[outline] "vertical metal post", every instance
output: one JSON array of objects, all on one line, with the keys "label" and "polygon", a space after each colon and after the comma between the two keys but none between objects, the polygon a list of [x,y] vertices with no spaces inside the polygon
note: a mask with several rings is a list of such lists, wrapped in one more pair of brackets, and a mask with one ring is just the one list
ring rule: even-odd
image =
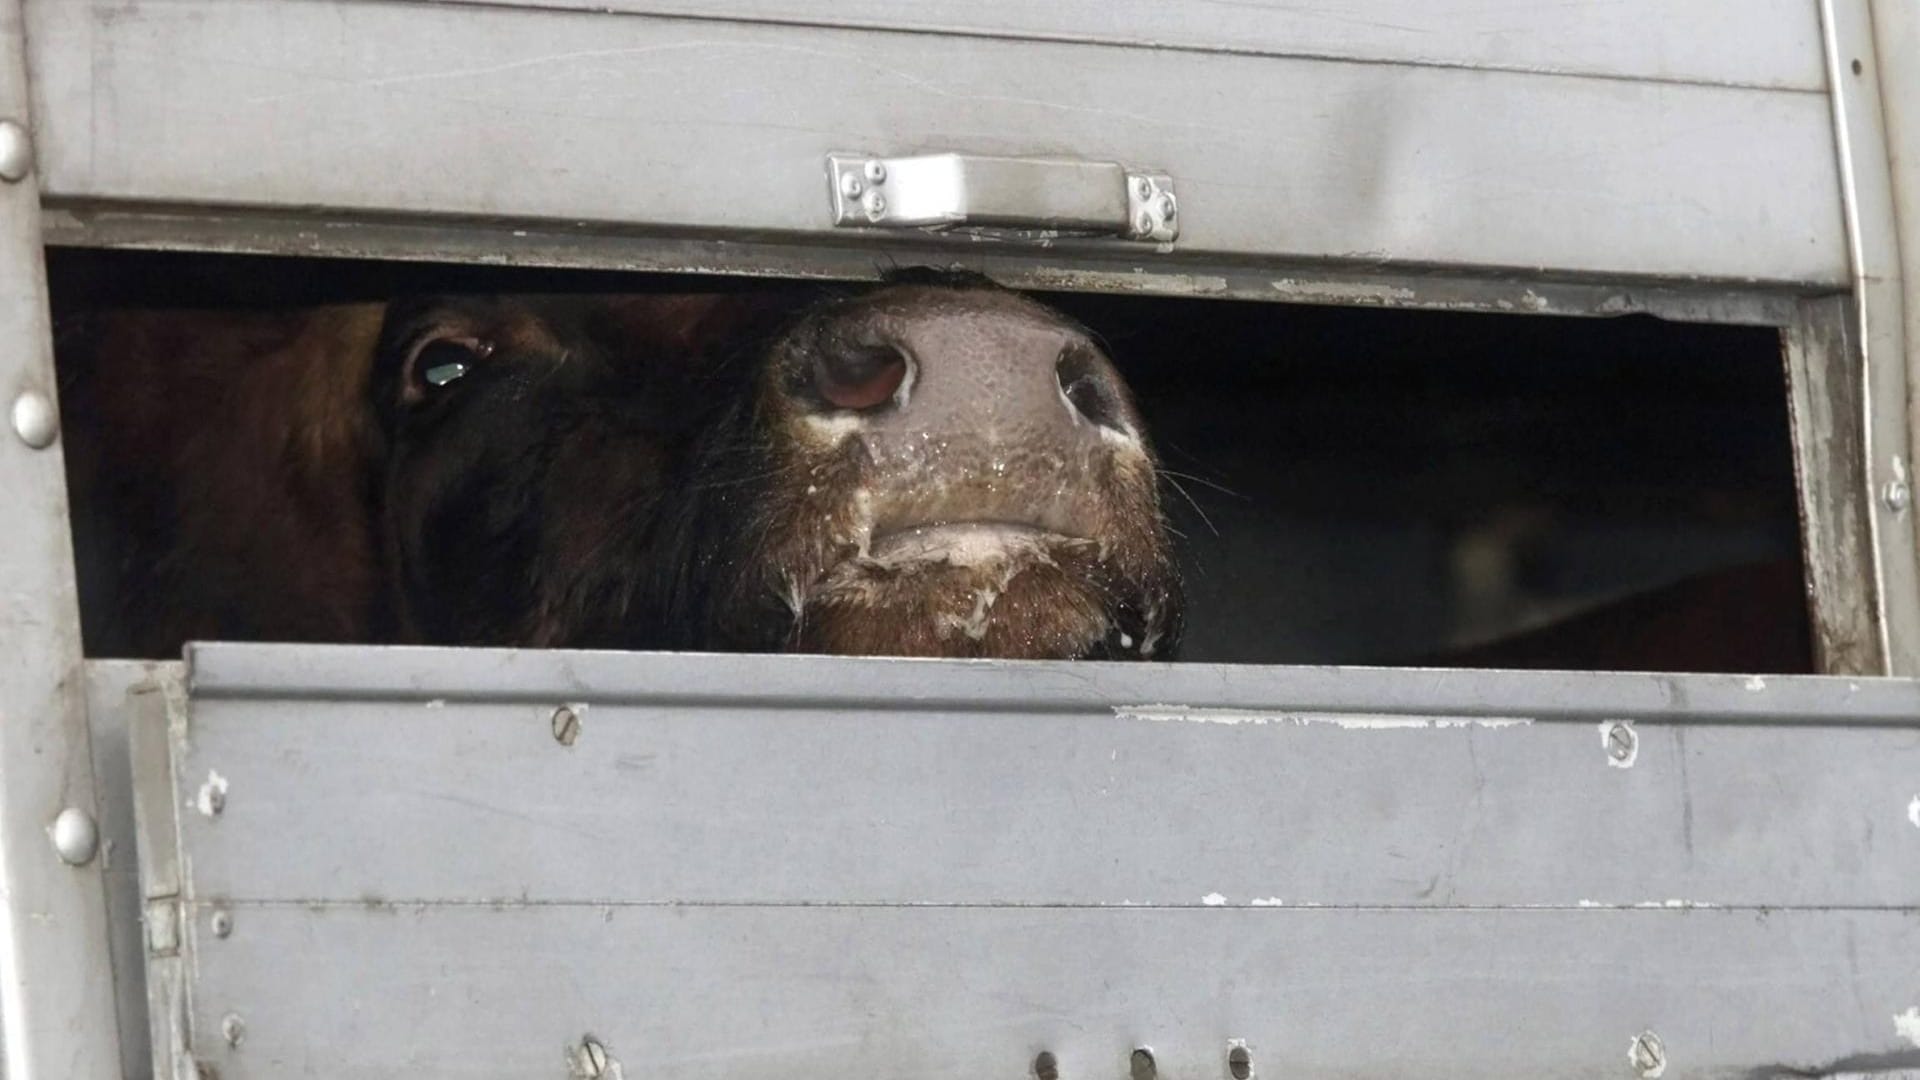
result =
[{"label": "vertical metal post", "polygon": [[1872,12],[1866,0],[1821,0],[1821,12],[1857,323],[1855,348],[1865,362],[1859,402],[1868,529],[1882,649],[1888,674],[1920,673],[1920,544],[1916,544],[1912,442],[1909,429],[1906,306],[1887,129],[1882,107]]},{"label": "vertical metal post", "polygon": [[119,1075],[118,1043],[88,730],[85,724],[81,650],[40,231],[40,209],[33,159],[21,0],[0,0],[0,407],[6,425],[0,432],[0,665],[0,1053],[4,1080],[91,1080]]}]

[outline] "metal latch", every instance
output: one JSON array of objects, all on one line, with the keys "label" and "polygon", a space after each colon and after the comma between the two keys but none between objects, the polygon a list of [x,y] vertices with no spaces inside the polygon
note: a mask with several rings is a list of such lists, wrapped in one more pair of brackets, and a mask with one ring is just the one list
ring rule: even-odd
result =
[{"label": "metal latch", "polygon": [[940,153],[888,159],[866,154],[830,154],[828,158],[834,225],[900,228],[976,228],[1117,237],[1138,241],[1171,242],[1178,234],[1178,206],[1169,175],[1131,171],[1117,163],[1059,159],[1013,158]]}]

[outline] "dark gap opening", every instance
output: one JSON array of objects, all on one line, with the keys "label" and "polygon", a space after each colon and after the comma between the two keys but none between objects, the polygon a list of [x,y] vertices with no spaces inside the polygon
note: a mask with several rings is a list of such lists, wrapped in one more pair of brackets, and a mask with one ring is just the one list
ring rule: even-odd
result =
[{"label": "dark gap opening", "polygon": [[[1166,473],[1164,503],[1176,530],[1189,603],[1183,660],[1246,663],[1439,663],[1769,671],[1810,668],[1784,379],[1775,330],[1672,323],[1646,317],[1580,319],[1053,293],[1039,297],[1092,329],[1132,388]],[[132,306],[263,310],[431,293],[751,291],[768,287],[754,280],[419,264],[54,249],[48,256],[57,338],[70,337],[87,312]],[[96,620],[112,569],[84,564],[83,607]],[[1470,647],[1552,626],[1522,644],[1485,654]],[[195,400],[154,400],[150,408],[194,411]],[[69,430],[85,430],[87,418],[68,413]]]}]

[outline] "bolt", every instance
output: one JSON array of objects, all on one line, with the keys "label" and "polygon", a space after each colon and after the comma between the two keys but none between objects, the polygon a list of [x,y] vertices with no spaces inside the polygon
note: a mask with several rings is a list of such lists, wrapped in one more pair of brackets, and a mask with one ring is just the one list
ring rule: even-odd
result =
[{"label": "bolt", "polygon": [[245,1037],[245,1025],[243,1020],[237,1013],[227,1013],[221,1021],[221,1031],[225,1040],[230,1047],[239,1047]]},{"label": "bolt", "polygon": [[1629,724],[1616,722],[1610,725],[1606,733],[1606,749],[1609,757],[1616,762],[1626,762],[1633,757],[1636,749],[1637,737]]},{"label": "bolt", "polygon": [[1911,492],[1908,484],[1901,480],[1894,480],[1887,483],[1883,489],[1883,499],[1885,504],[1890,511],[1897,514],[1905,511],[1910,503]]},{"label": "bolt", "polygon": [[1135,180],[1135,189],[1138,199],[1145,201],[1151,199],[1154,193],[1154,184],[1149,178],[1141,177]]},{"label": "bolt", "polygon": [[883,162],[877,159],[867,161],[865,165],[865,174],[868,181],[873,184],[881,184],[885,182],[887,177],[887,170]]},{"label": "bolt", "polygon": [[840,184],[840,190],[847,198],[858,198],[863,192],[865,188],[860,176],[852,171],[842,174]]},{"label": "bolt", "polygon": [[82,866],[92,861],[98,851],[99,837],[97,826],[92,817],[84,811],[74,807],[67,807],[58,814],[50,829],[53,845],[60,858],[69,865]]},{"label": "bolt", "polygon": [[575,709],[568,706],[561,706],[552,713],[551,724],[553,736],[562,746],[571,747],[576,742],[581,726],[580,719]]},{"label": "bolt", "polygon": [[20,394],[12,404],[11,419],[14,430],[20,439],[33,449],[43,449],[52,444],[58,432],[57,419],[53,404],[47,396],[36,391],[27,391]]},{"label": "bolt", "polygon": [[225,939],[231,935],[233,928],[233,920],[230,912],[224,909],[214,911],[210,918],[210,924],[212,931],[217,938]]},{"label": "bolt", "polygon": [[609,1056],[604,1046],[591,1036],[585,1036],[582,1041],[575,1055],[576,1071],[584,1080],[598,1080],[607,1074],[609,1063]]},{"label": "bolt", "polygon": [[1651,1080],[1662,1075],[1667,1064],[1663,1044],[1655,1033],[1648,1031],[1635,1037],[1631,1045],[1630,1059],[1633,1066],[1642,1076]]},{"label": "bolt", "polygon": [[0,120],[0,181],[15,183],[24,179],[32,167],[32,149],[30,137],[24,127],[16,120]]}]

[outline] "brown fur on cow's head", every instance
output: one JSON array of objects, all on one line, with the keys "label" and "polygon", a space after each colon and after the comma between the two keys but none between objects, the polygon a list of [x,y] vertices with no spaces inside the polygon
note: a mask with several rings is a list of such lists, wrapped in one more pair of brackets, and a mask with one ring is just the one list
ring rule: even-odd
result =
[{"label": "brown fur on cow's head", "polygon": [[1180,632],[1180,595],[1157,498],[1155,462],[1123,383],[1091,336],[1047,307],[979,280],[919,274],[867,289],[786,291],[752,288],[692,295],[432,297],[291,312],[125,310],[68,322],[61,354],[88,648],[96,655],[167,655],[192,638],[746,650],[1006,657],[1169,657]]},{"label": "brown fur on cow's head", "polygon": [[1090,335],[1047,307],[981,281],[924,278],[810,302],[758,293],[693,297],[425,299],[394,305],[383,332],[371,388],[389,443],[375,491],[402,635],[428,641],[629,647],[776,649],[865,654],[1024,657],[1169,657],[1179,636],[1180,594],[1158,501],[1155,463],[1124,385]]}]

